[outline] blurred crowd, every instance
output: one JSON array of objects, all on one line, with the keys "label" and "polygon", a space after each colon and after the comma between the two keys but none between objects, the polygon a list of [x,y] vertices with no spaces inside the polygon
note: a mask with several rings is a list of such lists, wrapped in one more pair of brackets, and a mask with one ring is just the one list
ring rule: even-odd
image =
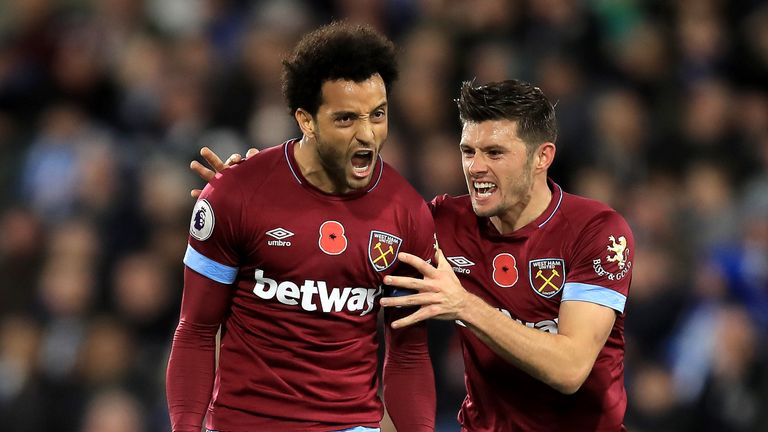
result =
[{"label": "blurred crowd", "polygon": [[[304,32],[335,18],[374,24],[401,47],[401,77],[390,97],[390,136],[383,155],[429,199],[439,193],[465,193],[457,145],[460,127],[454,102],[461,80],[492,81],[515,77],[535,83],[556,103],[560,132],[552,177],[569,191],[604,200],[627,217],[637,240],[634,276],[627,307],[626,344],[627,425],[631,431],[768,431],[768,4],[760,0],[2,0],[0,4],[0,418],[2,429],[20,432],[121,432],[169,430],[164,393],[164,373],[181,297],[182,266],[191,209],[190,189],[202,185],[187,167],[203,145],[223,155],[276,145],[299,134],[280,93],[280,58]],[[464,393],[460,348],[451,323],[431,322],[431,348],[437,376],[439,431],[457,431],[455,415]]]}]

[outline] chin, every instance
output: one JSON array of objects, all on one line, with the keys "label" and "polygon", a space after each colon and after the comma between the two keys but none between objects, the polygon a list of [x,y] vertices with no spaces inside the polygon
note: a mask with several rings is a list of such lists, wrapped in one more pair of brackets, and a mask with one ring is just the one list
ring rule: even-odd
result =
[{"label": "chin", "polygon": [[473,210],[477,216],[482,217],[490,217],[494,215],[495,213],[492,208],[488,207],[489,206],[481,207],[477,205],[477,204],[473,202],[472,205]]},{"label": "chin", "polygon": [[347,183],[348,188],[353,190],[357,190],[365,188],[369,185],[371,180],[371,175],[363,179],[355,178],[348,178]]}]

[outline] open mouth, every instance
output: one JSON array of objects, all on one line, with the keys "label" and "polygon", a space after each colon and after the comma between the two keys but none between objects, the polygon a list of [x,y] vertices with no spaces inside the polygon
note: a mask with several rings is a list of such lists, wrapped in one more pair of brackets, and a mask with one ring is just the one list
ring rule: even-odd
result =
[{"label": "open mouth", "polygon": [[489,182],[478,182],[476,181],[472,183],[478,198],[486,198],[491,196],[497,189],[497,185],[493,183]]},{"label": "open mouth", "polygon": [[374,154],[373,150],[357,150],[353,155],[351,159],[352,168],[355,175],[362,178],[367,176],[370,172],[373,165],[373,160]]}]

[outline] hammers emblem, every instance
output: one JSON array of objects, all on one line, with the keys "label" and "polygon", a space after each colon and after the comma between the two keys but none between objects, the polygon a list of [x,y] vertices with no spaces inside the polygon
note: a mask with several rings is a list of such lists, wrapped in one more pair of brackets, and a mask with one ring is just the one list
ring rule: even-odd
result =
[{"label": "hammers emblem", "polygon": [[392,266],[396,261],[397,255],[403,242],[401,238],[387,232],[372,230],[370,234],[368,249],[368,255],[369,261],[373,267],[377,272],[381,272]]},{"label": "hammers emblem", "polygon": [[373,260],[374,265],[375,264],[383,260],[383,265],[386,267],[390,266],[387,260],[387,255],[394,255],[394,248],[390,245],[386,250],[382,250],[381,242],[377,242],[374,248],[380,253],[379,257]]},{"label": "hammers emblem", "polygon": [[546,298],[550,298],[560,292],[564,285],[566,277],[565,261],[561,258],[546,258],[542,259],[529,260],[529,275],[530,285],[533,291],[539,295]]},{"label": "hammers emblem", "polygon": [[544,282],[541,287],[539,287],[538,291],[540,294],[547,285],[551,286],[554,290],[558,290],[560,288],[552,284],[551,280],[556,277],[560,277],[560,275],[556,269],[552,269],[549,279],[545,277],[542,270],[538,270],[536,277],[537,279],[540,278],[544,280]]}]

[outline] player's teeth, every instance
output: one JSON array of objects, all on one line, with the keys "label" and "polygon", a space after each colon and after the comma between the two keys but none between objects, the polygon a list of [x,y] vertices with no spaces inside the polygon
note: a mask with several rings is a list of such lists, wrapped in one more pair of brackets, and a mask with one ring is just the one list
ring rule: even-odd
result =
[{"label": "player's teeth", "polygon": [[491,188],[496,186],[495,184],[488,182],[474,182],[474,187],[477,189],[486,189]]},{"label": "player's teeth", "polygon": [[478,197],[482,198],[489,197],[496,188],[496,184],[489,182],[474,182],[473,185],[478,196]]}]

